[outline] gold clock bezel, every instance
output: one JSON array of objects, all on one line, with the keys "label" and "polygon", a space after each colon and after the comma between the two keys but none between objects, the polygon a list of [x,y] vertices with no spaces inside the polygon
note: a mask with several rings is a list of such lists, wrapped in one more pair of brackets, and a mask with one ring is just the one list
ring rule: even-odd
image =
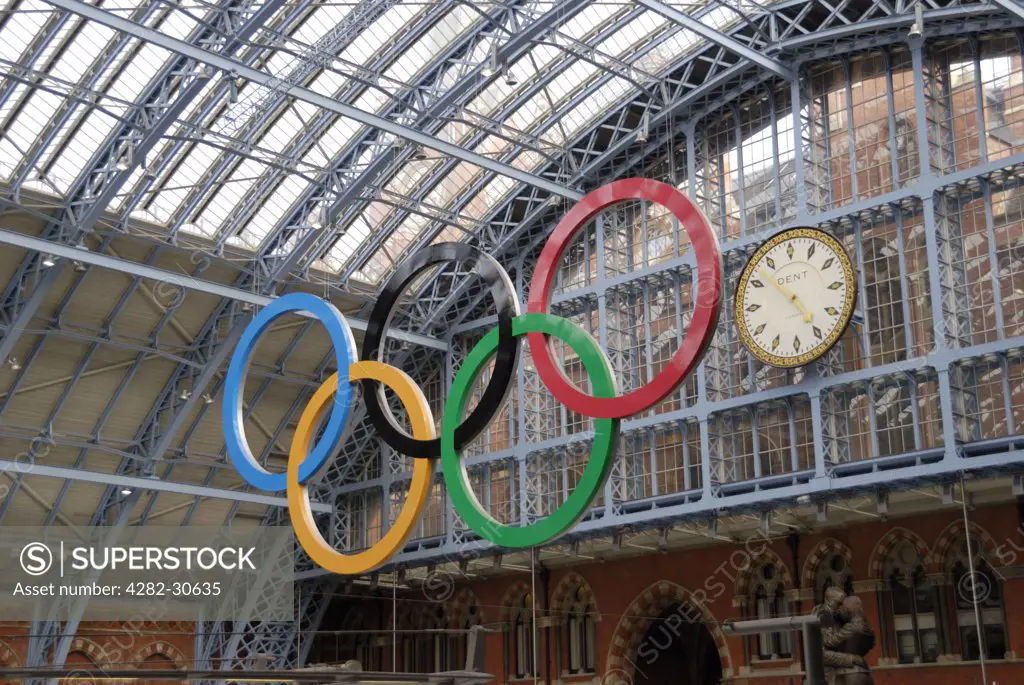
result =
[{"label": "gold clock bezel", "polygon": [[[839,241],[826,231],[817,228],[799,227],[784,230],[772,236],[761,245],[748,260],[739,277],[734,297],[734,315],[736,324],[742,343],[755,358],[764,363],[779,368],[794,368],[806,365],[820,358],[834,346],[846,331],[852,320],[858,294],[858,285],[851,259]],[[780,357],[769,352],[756,344],[744,320],[742,303],[754,268],[764,255],[779,244],[799,236],[822,242],[834,252],[842,267],[843,274],[851,294],[847,299],[838,324],[831,334],[816,346],[805,353],[794,357]]]}]

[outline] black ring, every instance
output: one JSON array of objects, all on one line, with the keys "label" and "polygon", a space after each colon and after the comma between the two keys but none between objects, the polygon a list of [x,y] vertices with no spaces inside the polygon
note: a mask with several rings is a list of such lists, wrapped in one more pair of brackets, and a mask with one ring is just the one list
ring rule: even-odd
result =
[{"label": "black ring", "polygon": [[[397,301],[405,287],[423,271],[434,265],[456,261],[473,265],[473,269],[488,285],[497,310],[499,341],[493,373],[478,404],[455,430],[455,442],[457,449],[463,448],[485,430],[507,399],[518,364],[519,342],[512,332],[512,320],[519,315],[519,303],[509,275],[494,258],[469,245],[462,243],[440,243],[420,251],[398,266],[379,294],[369,318],[363,341],[361,359],[381,361],[384,333],[390,326]],[[411,437],[402,429],[386,404],[383,385],[373,380],[362,380],[368,417],[383,441],[398,452],[416,458],[436,459],[440,457],[440,438],[421,440]]]}]

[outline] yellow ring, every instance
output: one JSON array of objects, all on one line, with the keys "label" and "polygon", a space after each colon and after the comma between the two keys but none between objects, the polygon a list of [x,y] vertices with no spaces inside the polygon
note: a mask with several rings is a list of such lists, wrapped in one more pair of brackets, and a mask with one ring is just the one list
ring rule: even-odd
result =
[{"label": "yellow ring", "polygon": [[[328,571],[343,575],[358,575],[374,570],[383,564],[402,547],[412,532],[427,501],[433,479],[435,459],[414,459],[413,473],[407,498],[395,522],[377,544],[364,551],[350,555],[338,553],[322,536],[313,518],[307,486],[299,484],[299,468],[306,457],[317,426],[326,411],[334,406],[329,402],[337,389],[337,372],[320,386],[301,415],[290,448],[287,471],[287,495],[290,517],[297,539],[314,562]],[[420,440],[431,440],[437,435],[432,414],[424,393],[407,374],[392,366],[374,361],[361,361],[349,365],[349,379],[353,382],[365,379],[377,380],[391,388],[402,402],[409,416],[413,437]]]}]

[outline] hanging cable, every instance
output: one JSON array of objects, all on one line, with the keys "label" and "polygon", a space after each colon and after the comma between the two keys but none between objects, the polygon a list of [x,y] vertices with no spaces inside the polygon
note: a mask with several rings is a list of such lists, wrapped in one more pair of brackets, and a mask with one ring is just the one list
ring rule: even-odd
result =
[{"label": "hanging cable", "polygon": [[532,650],[533,654],[532,661],[532,665],[534,685],[538,684],[538,633],[537,614],[536,575],[536,548],[531,548],[531,593],[532,629]]},{"label": "hanging cable", "polygon": [[392,581],[392,666],[393,672],[397,673],[397,587],[397,583]]},{"label": "hanging cable", "polygon": [[968,561],[968,570],[973,608],[975,617],[982,685],[988,685],[985,648],[983,634],[983,627],[978,594],[978,578],[974,566],[974,560],[972,540],[969,524],[967,502],[967,492],[965,482],[961,475],[960,483],[962,506]]}]

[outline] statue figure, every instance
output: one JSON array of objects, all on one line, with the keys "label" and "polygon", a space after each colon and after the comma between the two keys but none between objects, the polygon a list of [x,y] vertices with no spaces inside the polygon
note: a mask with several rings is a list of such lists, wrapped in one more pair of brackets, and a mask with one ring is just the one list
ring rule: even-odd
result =
[{"label": "statue figure", "polygon": [[825,592],[824,602],[814,608],[814,612],[822,621],[823,658],[828,685],[873,685],[873,679],[864,657],[875,645],[875,634],[868,624],[862,602],[858,597],[848,597],[839,588],[830,588]]}]

